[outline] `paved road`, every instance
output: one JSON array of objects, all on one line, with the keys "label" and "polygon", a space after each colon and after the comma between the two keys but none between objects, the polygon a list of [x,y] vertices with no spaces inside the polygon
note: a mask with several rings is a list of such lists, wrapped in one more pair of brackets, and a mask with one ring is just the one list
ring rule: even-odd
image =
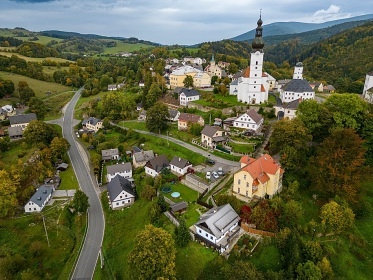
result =
[{"label": "paved road", "polygon": [[68,153],[76,175],[81,190],[87,194],[90,206],[88,210],[88,227],[84,243],[73,273],[72,279],[92,279],[95,269],[103,239],[105,223],[102,207],[99,198],[99,192],[98,187],[94,178],[90,171],[85,153],[81,146],[76,141],[73,129],[73,114],[76,103],[80,96],[80,89],[64,109],[63,126],[63,137],[68,140],[71,145],[70,149]]},{"label": "paved road", "polygon": [[[224,159],[219,157],[212,154],[208,151],[202,149],[183,141],[164,135],[154,133],[147,131],[133,129],[133,131],[140,132],[138,133],[144,134],[151,135],[156,137],[165,139],[169,141],[179,145],[194,152],[198,153],[206,157],[209,157],[219,163],[225,164],[237,169],[240,167],[240,163],[238,162],[233,161]],[[110,124],[126,129],[125,127],[117,125],[118,124],[112,123]]]}]

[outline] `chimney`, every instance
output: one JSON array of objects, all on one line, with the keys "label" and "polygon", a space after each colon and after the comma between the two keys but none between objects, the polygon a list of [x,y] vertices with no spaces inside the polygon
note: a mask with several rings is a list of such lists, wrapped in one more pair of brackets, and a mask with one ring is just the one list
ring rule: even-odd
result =
[{"label": "chimney", "polygon": [[179,161],[180,163],[181,159],[179,156]]}]

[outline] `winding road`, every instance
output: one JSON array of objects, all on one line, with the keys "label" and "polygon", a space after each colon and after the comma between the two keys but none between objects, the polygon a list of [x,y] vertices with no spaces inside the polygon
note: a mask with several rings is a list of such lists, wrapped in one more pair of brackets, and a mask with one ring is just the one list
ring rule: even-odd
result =
[{"label": "winding road", "polygon": [[73,130],[74,122],[73,115],[75,106],[80,96],[81,89],[79,89],[64,109],[64,117],[62,117],[62,124],[58,122],[62,125],[63,137],[68,140],[71,146],[68,153],[81,190],[88,196],[90,206],[88,210],[88,224],[85,239],[81,249],[80,254],[73,272],[71,279],[92,279],[95,269],[103,239],[105,226],[104,214],[99,197],[99,190],[95,179],[89,168],[87,156],[84,150],[76,140]]}]

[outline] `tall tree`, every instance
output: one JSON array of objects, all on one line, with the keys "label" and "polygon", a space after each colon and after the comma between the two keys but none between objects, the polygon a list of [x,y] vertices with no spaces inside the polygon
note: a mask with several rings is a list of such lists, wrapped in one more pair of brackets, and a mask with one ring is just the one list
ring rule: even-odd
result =
[{"label": "tall tree", "polygon": [[193,77],[189,75],[187,75],[184,80],[183,83],[185,88],[193,88],[194,84]]},{"label": "tall tree", "polygon": [[335,129],[317,148],[316,153],[316,157],[310,159],[309,173],[314,187],[320,191],[331,196],[338,195],[344,199],[351,202],[357,202],[360,189],[361,179],[365,172],[363,165],[365,160],[364,156],[366,151],[363,145],[364,141],[357,134],[353,129]]},{"label": "tall tree", "polygon": [[39,121],[40,120],[44,120],[46,114],[48,109],[44,102],[40,99],[36,97],[31,97],[29,103],[28,101],[29,110],[31,113],[35,113]]},{"label": "tall tree", "polygon": [[147,127],[149,131],[154,132],[164,131],[167,127],[167,119],[169,116],[169,114],[167,106],[161,103],[157,103],[147,111],[146,122],[146,127]]},{"label": "tall tree", "polygon": [[176,244],[180,246],[180,247],[184,247],[188,244],[191,239],[191,234],[190,236],[189,228],[187,227],[185,219],[182,217],[180,217],[179,220],[179,226],[175,228],[176,242]]},{"label": "tall tree", "polygon": [[302,264],[303,263],[298,264],[297,268],[296,269],[297,276],[296,279],[303,280],[321,280],[322,278],[322,274],[320,269],[311,261],[307,261],[306,263]]},{"label": "tall tree", "polygon": [[29,124],[24,131],[23,135],[27,142],[27,143],[32,144],[42,144],[49,145],[54,137],[58,136],[58,135],[56,131],[53,127],[52,125],[44,123],[43,121],[36,120],[32,120]]},{"label": "tall tree", "polygon": [[352,227],[354,223],[354,214],[352,210],[348,207],[347,203],[341,202],[340,204],[333,200],[328,203],[323,205],[321,208],[320,218],[322,219],[321,223],[325,230],[333,232],[337,234],[341,233],[343,231]]},{"label": "tall tree", "polygon": [[153,279],[175,279],[176,273],[175,267],[176,251],[172,237],[168,232],[161,228],[157,228],[151,225],[146,225],[144,230],[141,231],[137,234],[135,247],[131,253],[129,254],[128,261],[130,265],[132,278],[144,280]]},{"label": "tall tree", "polygon": [[83,191],[79,190],[77,190],[72,201],[72,207],[79,213],[85,213],[88,209],[90,205],[89,204],[88,197]]},{"label": "tall tree", "polygon": [[61,159],[67,152],[70,147],[70,143],[64,138],[60,137],[54,137],[50,145],[51,152],[54,160],[59,159]]},{"label": "tall tree", "polygon": [[16,182],[13,181],[10,177],[7,171],[3,170],[0,170],[0,218],[8,217],[13,215],[16,209],[18,201],[17,202],[16,193],[17,187]]}]

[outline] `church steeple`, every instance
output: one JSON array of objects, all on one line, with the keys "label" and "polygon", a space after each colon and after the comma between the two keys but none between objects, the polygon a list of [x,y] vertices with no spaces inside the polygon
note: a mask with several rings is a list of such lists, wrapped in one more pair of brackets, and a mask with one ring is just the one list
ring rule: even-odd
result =
[{"label": "church steeple", "polygon": [[264,47],[264,42],[262,36],[262,32],[263,28],[262,26],[263,22],[261,18],[261,11],[260,13],[260,17],[258,21],[257,22],[257,26],[254,41],[253,39],[252,46],[253,50],[258,51],[262,50]]}]

